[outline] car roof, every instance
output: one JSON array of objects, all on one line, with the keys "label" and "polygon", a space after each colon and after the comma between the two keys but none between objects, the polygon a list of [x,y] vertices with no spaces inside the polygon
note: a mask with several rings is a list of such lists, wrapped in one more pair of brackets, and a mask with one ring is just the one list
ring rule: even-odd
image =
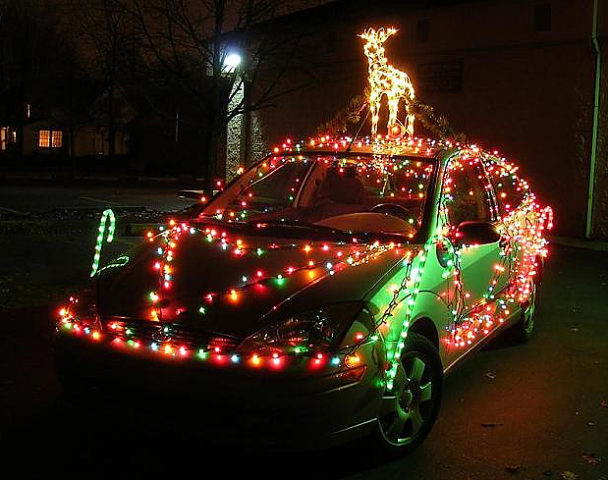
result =
[{"label": "car roof", "polygon": [[447,139],[436,139],[420,137],[398,137],[394,138],[384,137],[373,138],[368,136],[354,139],[347,136],[339,137],[322,136],[302,141],[295,142],[290,139],[285,140],[282,144],[274,147],[270,153],[271,156],[300,154],[302,155],[331,154],[357,155],[374,157],[383,156],[388,157],[397,156],[418,158],[422,160],[437,160],[443,167],[456,152],[467,157],[478,157],[486,164],[498,164],[510,171],[516,171],[517,167],[510,162],[497,151],[487,151],[474,144],[469,144]]},{"label": "car roof", "polygon": [[388,139],[381,138],[374,140],[370,137],[365,137],[354,139],[347,137],[337,137],[322,136],[303,141],[295,142],[289,139],[285,140],[282,144],[273,148],[271,154],[278,155],[301,154],[330,154],[334,155],[338,153],[352,155],[379,156],[403,156],[424,159],[434,159],[441,160],[450,149],[458,148],[459,144],[444,140],[437,140],[419,137],[400,137]]}]

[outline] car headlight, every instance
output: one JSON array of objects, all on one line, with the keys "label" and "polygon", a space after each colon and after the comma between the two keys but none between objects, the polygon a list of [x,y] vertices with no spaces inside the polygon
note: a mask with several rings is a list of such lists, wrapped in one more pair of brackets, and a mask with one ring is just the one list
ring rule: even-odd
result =
[{"label": "car headlight", "polygon": [[99,325],[95,297],[95,293],[93,288],[83,289],[78,295],[71,296],[66,303],[59,307],[58,311],[59,321],[58,327],[76,324],[84,327],[88,327],[98,329]]},{"label": "car headlight", "polygon": [[245,339],[238,347],[239,353],[246,353],[255,352],[259,354],[288,353],[297,354],[311,352],[323,352],[332,350],[337,346],[352,323],[357,314],[363,308],[361,303],[340,303],[292,316],[278,323],[266,327]]}]

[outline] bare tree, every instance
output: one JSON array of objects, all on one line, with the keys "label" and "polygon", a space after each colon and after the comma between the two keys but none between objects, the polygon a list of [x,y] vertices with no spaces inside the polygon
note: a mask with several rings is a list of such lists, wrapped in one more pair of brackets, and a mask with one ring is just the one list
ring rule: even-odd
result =
[{"label": "bare tree", "polygon": [[128,72],[131,67],[135,57],[135,31],[133,27],[132,19],[121,7],[117,0],[68,0],[68,15],[72,25],[76,32],[84,41],[81,47],[81,53],[92,74],[101,79],[104,88],[105,102],[105,117],[108,134],[108,156],[110,160],[115,156],[116,146],[117,112],[116,97],[123,83],[130,77]]},{"label": "bare tree", "polygon": [[[169,82],[189,99],[189,106],[196,110],[200,123],[203,161],[206,165],[205,178],[207,188],[211,188],[214,177],[224,175],[221,158],[222,140],[226,127],[232,118],[269,106],[280,96],[303,85],[281,86],[281,80],[294,58],[299,44],[299,36],[273,35],[275,13],[278,7],[285,3],[279,0],[121,0],[123,9],[137,22],[141,36],[141,55],[150,72],[163,72],[168,75]],[[241,63],[226,61],[236,59],[237,54]],[[246,94],[237,96],[244,89]]]}]

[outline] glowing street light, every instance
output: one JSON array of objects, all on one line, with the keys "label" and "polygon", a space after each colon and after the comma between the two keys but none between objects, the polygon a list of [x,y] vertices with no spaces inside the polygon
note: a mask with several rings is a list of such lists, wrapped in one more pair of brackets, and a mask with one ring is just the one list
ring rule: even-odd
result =
[{"label": "glowing street light", "polygon": [[240,64],[241,62],[241,56],[237,53],[230,53],[225,57],[223,64],[223,71],[226,73],[233,73]]}]

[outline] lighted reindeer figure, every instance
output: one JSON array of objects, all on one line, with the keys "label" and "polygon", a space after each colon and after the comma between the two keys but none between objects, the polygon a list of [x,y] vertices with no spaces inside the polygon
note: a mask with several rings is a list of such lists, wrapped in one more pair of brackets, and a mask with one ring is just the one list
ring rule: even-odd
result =
[{"label": "lighted reindeer figure", "polygon": [[388,128],[388,133],[393,135],[397,120],[399,101],[404,98],[406,114],[406,133],[413,136],[414,130],[414,116],[410,111],[410,103],[415,100],[415,92],[409,77],[406,73],[400,71],[388,64],[383,45],[386,40],[398,31],[393,28],[381,28],[377,30],[370,28],[358,36],[366,40],[364,51],[368,59],[369,67],[368,67],[370,87],[369,106],[372,117],[372,127],[371,131],[372,137],[376,137],[379,112],[382,96],[386,94],[389,111]]}]

